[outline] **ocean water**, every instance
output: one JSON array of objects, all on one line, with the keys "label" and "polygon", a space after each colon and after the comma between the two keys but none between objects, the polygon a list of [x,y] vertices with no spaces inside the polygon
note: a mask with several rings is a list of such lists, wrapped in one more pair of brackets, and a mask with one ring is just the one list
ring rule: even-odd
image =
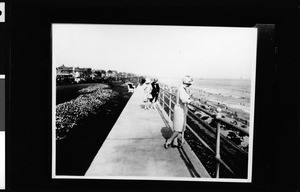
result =
[{"label": "ocean water", "polygon": [[[241,79],[209,79],[193,78],[194,82],[190,87],[190,92],[193,96],[198,98],[212,101],[219,102],[228,106],[229,107],[240,109],[247,113],[250,113],[251,89],[251,80]],[[181,83],[181,79],[177,78],[163,78],[159,81],[168,85],[177,87]]]},{"label": "ocean water", "polygon": [[200,89],[215,94],[220,94],[224,96],[230,96],[238,99],[239,98],[243,98],[250,99],[251,85],[251,80],[237,79],[194,79],[194,83],[191,87],[191,88]]}]

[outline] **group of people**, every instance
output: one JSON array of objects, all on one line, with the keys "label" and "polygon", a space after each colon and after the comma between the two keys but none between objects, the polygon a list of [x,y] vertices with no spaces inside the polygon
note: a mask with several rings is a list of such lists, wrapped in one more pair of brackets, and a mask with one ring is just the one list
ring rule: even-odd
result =
[{"label": "group of people", "polygon": [[153,108],[151,109],[155,109],[155,104],[157,101],[160,89],[158,82],[158,79],[154,79],[152,83],[151,84],[151,80],[148,78],[147,78],[144,83],[144,109],[147,110]]},{"label": "group of people", "polygon": [[[174,146],[181,147],[181,143],[179,138],[182,136],[185,130],[185,123],[188,110],[187,105],[188,104],[192,102],[194,102],[191,98],[191,97],[187,88],[193,83],[193,79],[189,76],[185,76],[182,81],[182,82],[179,87],[178,92],[178,98],[176,103],[177,103],[174,108],[173,130],[171,137],[167,139],[164,145],[164,146],[167,150],[170,146]],[[145,109],[155,108],[154,104],[157,100],[158,99],[159,91],[158,79],[153,79],[155,80],[151,83],[150,79],[146,79],[144,85],[144,97]]]}]

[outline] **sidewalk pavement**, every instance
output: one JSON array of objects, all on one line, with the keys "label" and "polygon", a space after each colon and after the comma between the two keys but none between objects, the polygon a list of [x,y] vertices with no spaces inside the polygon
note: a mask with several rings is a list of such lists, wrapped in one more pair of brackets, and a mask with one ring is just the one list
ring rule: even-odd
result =
[{"label": "sidewalk pavement", "polygon": [[208,178],[210,177],[202,164],[195,155],[186,142],[182,149],[174,148],[170,148],[166,150],[163,146],[166,138],[170,137],[172,130],[165,124],[161,115],[157,109],[143,110],[143,89],[140,85],[135,91],[131,97],[111,131],[100,149],[94,159],[85,175],[95,177],[100,176],[101,178],[105,177],[116,176],[141,177],[145,179],[152,177],[162,178],[179,177],[185,178],[202,177]]}]

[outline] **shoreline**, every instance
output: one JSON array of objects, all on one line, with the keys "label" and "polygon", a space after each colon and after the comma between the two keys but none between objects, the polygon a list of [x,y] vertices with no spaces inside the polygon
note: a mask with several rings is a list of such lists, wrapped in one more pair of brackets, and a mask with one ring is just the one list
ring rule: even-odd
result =
[{"label": "shoreline", "polygon": [[[229,109],[229,107],[232,112],[236,112],[241,115],[243,119],[248,120],[250,119],[250,91],[248,85],[244,83],[240,85],[235,81],[239,81],[235,79],[228,79],[229,83],[232,81],[232,84],[227,84],[222,82],[217,78],[215,83],[214,79],[195,79],[195,83],[189,88],[191,95],[195,100],[199,100],[204,102],[206,101],[212,103],[215,105],[219,105]],[[168,78],[160,80],[160,82],[163,86],[161,87],[166,87],[170,90],[176,89],[180,83],[180,79],[178,78],[176,79]],[[217,88],[223,85],[226,87],[225,89]]]},{"label": "shoreline", "polygon": [[210,101],[214,102],[219,103],[233,109],[242,110],[246,113],[250,114],[250,97],[249,99],[245,97],[240,97],[238,98],[231,95],[226,95],[219,93],[218,94],[205,91],[203,89],[199,89],[191,88],[191,92],[193,97],[206,101]]}]

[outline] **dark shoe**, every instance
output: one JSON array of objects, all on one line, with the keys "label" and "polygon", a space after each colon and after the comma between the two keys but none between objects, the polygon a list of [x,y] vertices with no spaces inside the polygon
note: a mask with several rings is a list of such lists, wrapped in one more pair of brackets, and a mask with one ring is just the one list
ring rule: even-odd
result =
[{"label": "dark shoe", "polygon": [[182,142],[179,138],[177,148],[182,148]]},{"label": "dark shoe", "polygon": [[169,143],[165,143],[164,146],[165,149],[168,149],[171,145]]},{"label": "dark shoe", "polygon": [[177,148],[177,145],[173,143],[171,145],[172,148]]},{"label": "dark shoe", "polygon": [[172,144],[171,147],[174,148],[182,148],[182,145],[178,143],[177,145]]}]

